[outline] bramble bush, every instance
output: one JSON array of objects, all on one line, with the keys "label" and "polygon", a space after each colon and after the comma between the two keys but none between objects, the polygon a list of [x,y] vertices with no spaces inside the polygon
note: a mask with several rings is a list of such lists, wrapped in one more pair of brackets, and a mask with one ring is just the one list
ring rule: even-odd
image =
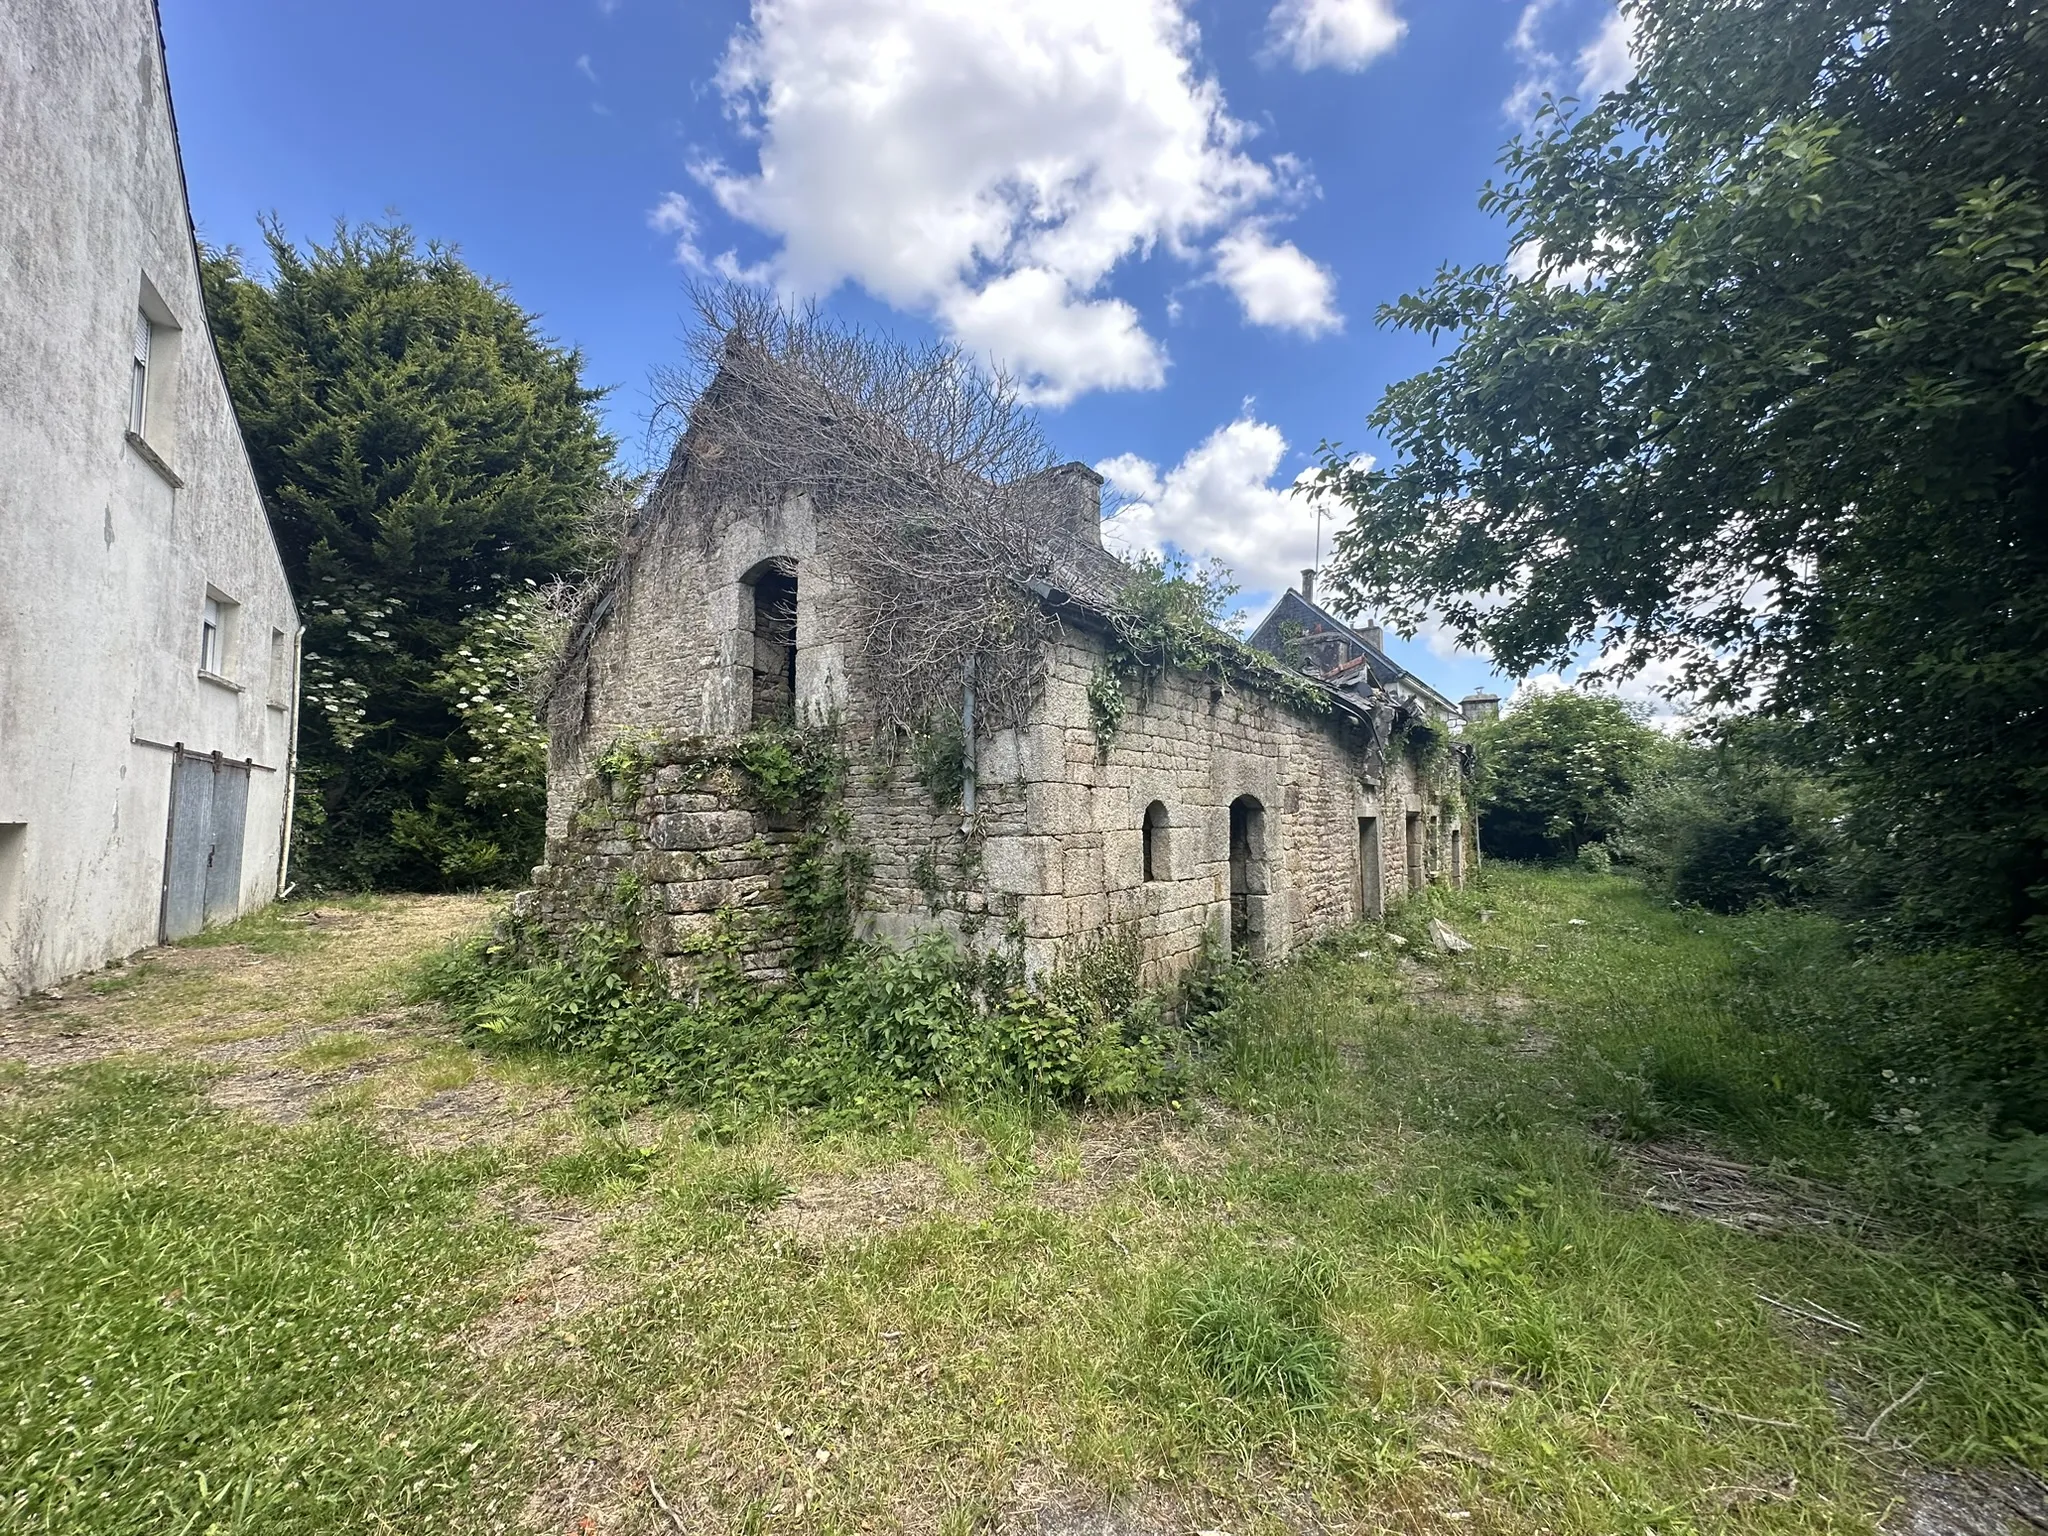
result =
[{"label": "bramble bush", "polygon": [[1731,914],[1757,906],[1807,903],[1831,896],[1840,885],[1842,796],[1830,782],[1787,762],[1766,722],[1744,721],[1725,726],[1716,739],[1673,743],[1621,811],[1610,851],[1655,892],[1683,904]]}]

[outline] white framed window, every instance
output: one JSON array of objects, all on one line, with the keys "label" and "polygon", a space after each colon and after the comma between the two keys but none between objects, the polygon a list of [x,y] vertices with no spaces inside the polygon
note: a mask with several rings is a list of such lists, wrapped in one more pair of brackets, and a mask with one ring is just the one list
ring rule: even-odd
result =
[{"label": "white framed window", "polygon": [[224,682],[232,682],[237,658],[239,604],[210,584],[206,589],[202,605],[199,641],[199,671],[202,676]]},{"label": "white framed window", "polygon": [[148,420],[149,372],[155,326],[147,313],[138,307],[135,316],[128,425],[128,431],[146,439]]},{"label": "white framed window", "polygon": [[199,670],[214,675],[224,675],[224,614],[219,600],[210,595],[204,600],[202,614]]},{"label": "white framed window", "polygon": [[145,274],[141,281],[133,314],[128,376],[127,441],[176,488],[183,484],[172,467],[178,445],[178,411],[177,386],[183,334],[170,307]]}]

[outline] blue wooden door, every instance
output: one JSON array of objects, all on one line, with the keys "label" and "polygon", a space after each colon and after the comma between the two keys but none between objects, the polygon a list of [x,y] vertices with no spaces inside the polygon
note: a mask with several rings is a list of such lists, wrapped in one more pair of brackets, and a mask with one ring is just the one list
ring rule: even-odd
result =
[{"label": "blue wooden door", "polygon": [[247,765],[179,752],[174,758],[161,919],[161,939],[165,942],[193,935],[209,924],[232,918],[237,914],[249,777]]}]

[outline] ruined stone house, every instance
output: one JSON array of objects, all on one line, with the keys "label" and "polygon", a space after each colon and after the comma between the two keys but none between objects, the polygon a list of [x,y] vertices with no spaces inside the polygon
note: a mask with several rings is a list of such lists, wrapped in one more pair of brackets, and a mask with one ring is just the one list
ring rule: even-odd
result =
[{"label": "ruined stone house", "polygon": [[[630,534],[621,566],[580,615],[550,694],[549,834],[530,909],[559,936],[604,908],[623,875],[637,888],[642,939],[682,984],[724,924],[747,918],[737,957],[747,972],[772,981],[802,956],[775,916],[805,834],[721,765],[720,751],[765,726],[828,731],[848,759],[835,834],[862,854],[858,934],[899,943],[935,929],[978,951],[1009,950],[1035,975],[1107,934],[1137,943],[1147,984],[1166,985],[1205,948],[1276,958],[1435,880],[1461,883],[1471,852],[1447,701],[1379,653],[1326,681],[1213,632],[1221,662],[1132,664],[1118,606],[1134,572],[1102,549],[1099,476],[1082,464],[1056,466],[989,493],[1026,522],[995,575],[1029,628],[1032,684],[1006,719],[977,693],[972,655],[922,731],[952,734],[953,771],[934,780],[921,737],[888,702],[897,694],[885,607],[863,585],[876,523],[838,511],[833,496],[774,481],[734,495],[717,471],[729,453],[715,410],[700,409]],[[954,538],[942,520],[905,538]]]}]

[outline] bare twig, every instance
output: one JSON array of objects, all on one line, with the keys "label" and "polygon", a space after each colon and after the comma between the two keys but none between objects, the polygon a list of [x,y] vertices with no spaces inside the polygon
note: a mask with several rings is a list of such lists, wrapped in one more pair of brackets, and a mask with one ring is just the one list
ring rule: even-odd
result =
[{"label": "bare twig", "polygon": [[656,1504],[661,1511],[672,1523],[677,1531],[687,1536],[688,1528],[681,1516],[670,1504],[664,1496],[653,1474],[647,1473],[647,1485]]},{"label": "bare twig", "polygon": [[1699,1400],[1686,1398],[1687,1405],[1702,1412],[1722,1416],[1755,1425],[1788,1429],[1798,1429],[1802,1426],[1794,1422],[1754,1416]]},{"label": "bare twig", "polygon": [[1768,1305],[1789,1315],[1855,1335],[1861,1335],[1866,1332],[1862,1326],[1824,1311],[1805,1307],[1778,1299],[1760,1291],[1755,1293],[1758,1299]]},{"label": "bare twig", "polygon": [[1923,1373],[1908,1391],[1880,1412],[1860,1436],[1867,1443],[1873,1442],[1878,1429],[1896,1412],[1916,1397],[1923,1389],[1931,1378],[1931,1373]]},{"label": "bare twig", "polygon": [[1427,1457],[1433,1456],[1461,1462],[1489,1471],[1498,1472],[1500,1468],[1497,1462],[1481,1454],[1433,1444],[1419,1446],[1418,1454]]}]

